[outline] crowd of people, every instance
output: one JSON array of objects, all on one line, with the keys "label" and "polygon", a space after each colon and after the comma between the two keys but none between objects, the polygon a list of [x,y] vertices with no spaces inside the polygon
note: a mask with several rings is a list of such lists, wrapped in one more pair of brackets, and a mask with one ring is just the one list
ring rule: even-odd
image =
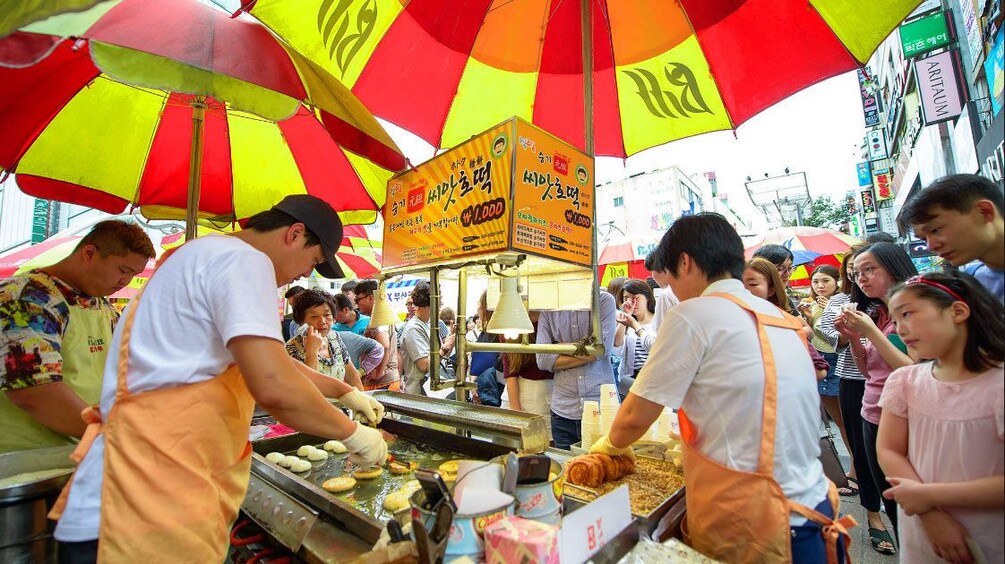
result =
[{"label": "crowd of people", "polygon": [[[586,449],[610,455],[625,455],[667,407],[677,411],[683,440],[689,528],[694,547],[726,561],[776,557],[818,563],[839,552],[852,523],[840,516],[839,495],[858,496],[867,513],[866,533],[873,548],[907,562],[1002,560],[1005,519],[1005,228],[1002,190],[979,175],[954,175],[935,182],[905,206],[900,218],[946,262],[946,271],[919,274],[903,246],[879,235],[849,249],[839,266],[816,266],[805,296],[790,287],[794,256],[785,246],[765,245],[748,261],[737,232],[719,215],[701,214],[677,219],[645,262],[651,279],[616,279],[600,293],[596,336],[590,311],[532,311],[530,343],[596,345],[593,355],[473,352],[468,360],[478,402],[544,416],[554,445],[565,450],[579,442],[584,401],[599,401],[603,384],[615,384],[624,402],[608,434]],[[137,226],[117,221],[100,222],[69,257],[52,266],[0,281],[3,368],[0,372],[0,453],[76,443],[80,468],[57,508],[57,536],[67,563],[185,548],[186,553],[220,561],[250,462],[246,428],[255,402],[295,429],[343,440],[357,462],[368,465],[384,458],[387,448],[379,432],[349,420],[325,398],[333,398],[375,423],[384,409],[362,391],[386,390],[425,395],[433,362],[449,377],[456,364],[456,341],[498,342],[502,337],[487,331],[492,314],[482,294],[476,315],[461,321],[450,307],[431,312],[430,284],[418,282],[406,301],[407,315],[397,326],[370,327],[379,284],[376,280],[349,281],[336,293],[292,285],[285,293],[292,312],[276,324],[275,291],[314,270],[333,279],[342,275],[333,254],[343,233],[336,213],[320,199],[293,195],[249,221],[237,235],[202,237],[167,255],[121,319],[105,298],[130,282],[154,254],[150,240]],[[834,489],[818,460],[821,417],[837,426],[851,458],[846,487]],[[431,330],[438,331],[439,355],[430,352]],[[192,492],[192,503],[177,504],[177,491]]]}]

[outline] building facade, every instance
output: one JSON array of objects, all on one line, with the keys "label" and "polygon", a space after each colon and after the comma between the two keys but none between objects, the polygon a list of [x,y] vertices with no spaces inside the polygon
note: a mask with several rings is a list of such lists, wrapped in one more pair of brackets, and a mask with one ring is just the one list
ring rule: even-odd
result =
[{"label": "building facade", "polygon": [[645,173],[637,174],[625,179],[610,182],[596,186],[597,202],[597,236],[601,253],[606,243],[632,242],[636,257],[645,257],[658,243],[662,236],[674,221],[681,217],[703,212],[716,212],[725,216],[741,235],[750,232],[750,223],[731,209],[727,195],[719,193],[715,173],[687,174],[676,166]]},{"label": "building facade", "polygon": [[42,241],[55,233],[80,225],[93,223],[96,219],[108,215],[103,212],[82,206],[35,198],[20,191],[12,177],[7,177],[0,185],[0,254],[10,252]]},{"label": "building facade", "polygon": [[906,202],[935,180],[951,173],[979,173],[1002,183],[1002,82],[1002,21],[1001,0],[926,0],[883,42],[859,74],[864,116],[867,132],[858,168],[859,188],[855,204],[859,212],[859,237],[882,230],[909,240],[912,234],[898,232],[897,217]]}]

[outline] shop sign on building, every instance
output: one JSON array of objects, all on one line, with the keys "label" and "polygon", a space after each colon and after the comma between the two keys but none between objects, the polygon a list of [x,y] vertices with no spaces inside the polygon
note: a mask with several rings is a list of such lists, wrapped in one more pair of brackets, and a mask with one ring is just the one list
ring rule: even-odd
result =
[{"label": "shop sign on building", "polygon": [[888,158],[886,139],[883,129],[875,129],[867,131],[867,141],[870,161],[874,161]]},{"label": "shop sign on building", "polygon": [[875,199],[874,196],[873,191],[870,187],[869,189],[861,190],[860,195],[862,203],[862,212],[867,218],[875,215],[876,211]]},{"label": "shop sign on building", "polygon": [[1003,140],[1005,136],[1005,111],[993,119],[987,130],[976,146],[976,151],[980,168],[980,174],[996,182],[1001,186],[1005,185],[1003,181],[1003,171],[1005,171],[1005,144]]},{"label": "shop sign on building", "polygon": [[968,48],[972,63],[974,67],[980,62],[983,57],[983,43],[981,35],[981,28],[979,19],[976,14],[972,0],[960,0],[959,2],[961,19],[963,20]]},{"label": "shop sign on building", "polygon": [[919,55],[949,44],[951,37],[945,13],[941,11],[902,25],[899,29],[904,56],[908,58]]},{"label": "shop sign on building", "polygon": [[36,198],[34,204],[32,223],[31,240],[32,244],[40,243],[49,237],[50,202],[47,200]]},{"label": "shop sign on building", "polygon": [[881,202],[887,200],[892,199],[894,195],[891,188],[891,180],[889,170],[881,172],[877,172],[873,178],[877,201]]},{"label": "shop sign on building", "polygon": [[985,76],[990,94],[993,116],[998,116],[1005,101],[1005,27],[998,30],[993,46],[984,62]]},{"label": "shop sign on building", "polygon": [[856,166],[859,186],[868,186],[872,185],[872,176],[870,166],[868,161],[858,162]]},{"label": "shop sign on building", "polygon": [[915,64],[915,68],[923,115],[925,125],[931,125],[954,119],[960,115],[966,102],[959,78],[958,54],[954,49],[918,60]]},{"label": "shop sign on building", "polygon": [[867,76],[871,76],[869,67],[868,66],[863,69],[859,69],[857,72],[860,89],[860,94],[862,101],[865,123],[866,127],[872,127],[880,124],[880,113],[877,95],[871,89],[868,85]]}]

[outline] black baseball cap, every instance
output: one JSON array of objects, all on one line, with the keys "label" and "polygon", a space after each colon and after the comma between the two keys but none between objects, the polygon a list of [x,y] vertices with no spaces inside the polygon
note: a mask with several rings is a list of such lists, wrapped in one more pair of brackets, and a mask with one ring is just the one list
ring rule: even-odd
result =
[{"label": "black baseball cap", "polygon": [[340,246],[343,238],[343,228],[342,223],[335,210],[325,201],[314,196],[303,194],[287,196],[272,208],[289,215],[298,221],[304,223],[305,227],[319,239],[327,262],[318,265],[314,268],[320,275],[326,278],[341,278],[345,276],[336,258],[336,253]]}]

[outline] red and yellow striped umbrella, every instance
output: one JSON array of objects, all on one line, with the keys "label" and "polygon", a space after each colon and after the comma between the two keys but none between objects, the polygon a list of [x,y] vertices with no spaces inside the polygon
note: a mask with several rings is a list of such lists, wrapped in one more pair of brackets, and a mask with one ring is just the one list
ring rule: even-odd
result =
[{"label": "red and yellow striped umbrella", "polygon": [[347,278],[361,279],[373,277],[380,271],[382,262],[381,253],[381,242],[369,238],[364,228],[359,225],[348,225],[344,227],[342,244],[336,253],[336,257]]},{"label": "red and yellow striped umbrella", "polygon": [[[0,40],[0,123],[4,123],[0,144],[0,169],[15,173],[21,190],[38,197],[76,203],[111,212],[138,205],[147,217],[180,217],[187,209],[201,216],[233,221],[267,209],[287,194],[308,193],[328,201],[347,223],[372,223],[384,201],[386,180],[407,163],[399,149],[365,107],[334,76],[281,43],[270,31],[249,16],[236,17],[196,0],[124,0],[104,3],[80,14],[67,14],[29,26]],[[2,63],[27,59],[35,63],[13,68]]]},{"label": "red and yellow striped umbrella", "polygon": [[341,78],[374,113],[418,135],[436,147],[451,147],[515,114],[590,152],[586,115],[592,118],[596,154],[623,157],[667,142],[710,131],[732,129],[778,101],[811,84],[855,68],[867,61],[877,45],[917,6],[920,0],[889,0],[864,4],[840,0],[349,0],[251,0],[244,7],[303,54]]}]

